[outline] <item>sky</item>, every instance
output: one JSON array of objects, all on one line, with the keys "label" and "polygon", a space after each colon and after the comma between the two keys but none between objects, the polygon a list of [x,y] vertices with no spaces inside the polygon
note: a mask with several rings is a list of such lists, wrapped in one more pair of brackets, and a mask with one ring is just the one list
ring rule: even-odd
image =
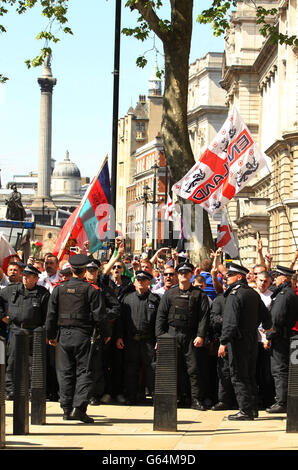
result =
[{"label": "sky", "polygon": [[[93,177],[98,171],[103,160],[107,154],[111,157],[112,141],[113,92],[115,5],[115,0],[71,0],[68,15],[69,25],[75,35],[60,34],[61,41],[53,46],[52,72],[57,81],[53,94],[52,129],[52,157],[57,163],[63,161],[67,150],[71,159],[79,168],[82,176]],[[38,55],[43,43],[34,38],[45,26],[47,21],[41,17],[38,7],[22,15],[16,14],[13,9],[0,21],[8,32],[0,35],[0,72],[9,78],[6,84],[0,85],[0,163],[2,187],[16,175],[24,175],[38,170],[38,153],[40,110],[40,88],[37,82],[42,73],[42,67],[27,69],[25,61]],[[140,94],[147,94],[149,81],[156,59],[160,68],[163,67],[162,44],[152,35],[145,43],[122,35],[120,47],[119,118],[126,114],[130,106],[135,106]],[[224,39],[213,36],[211,26],[201,25],[195,21],[196,15],[211,4],[210,0],[194,0],[194,24],[190,63],[202,57],[208,52],[224,52]],[[138,15],[124,6],[126,0],[122,0],[121,27],[134,26]],[[143,70],[136,66],[136,58],[144,53],[149,62]]]}]

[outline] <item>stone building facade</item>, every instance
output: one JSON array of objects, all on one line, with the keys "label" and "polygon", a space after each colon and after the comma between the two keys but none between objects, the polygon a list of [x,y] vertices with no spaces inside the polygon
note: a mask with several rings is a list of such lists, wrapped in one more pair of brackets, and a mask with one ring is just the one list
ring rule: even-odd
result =
[{"label": "stone building facade", "polygon": [[[166,197],[166,162],[161,138],[157,135],[156,139],[141,147],[136,152],[136,171],[134,177],[134,194],[135,198],[134,203],[127,207],[127,221],[130,221],[130,227],[128,224],[127,237],[130,233],[134,240],[134,248],[136,253],[141,253],[145,246],[150,247],[159,248],[162,244],[165,236],[164,217],[164,208]],[[131,186],[126,190],[131,192]]]},{"label": "stone building facade", "polygon": [[117,172],[116,191],[116,228],[125,235],[126,231],[126,224],[127,218],[126,214],[127,202],[127,188],[134,183],[134,177],[136,170],[136,153],[137,149],[154,140],[160,132],[162,112],[162,105],[163,101],[161,81],[156,74],[158,68],[154,67],[152,75],[149,81],[148,96],[144,95],[139,95],[139,100],[135,107],[130,107],[126,115],[118,120],[118,126]]},{"label": "stone building facade", "polygon": [[[284,44],[273,44],[259,33],[253,2],[238,1],[237,10],[231,14],[231,28],[226,37],[225,48],[225,55],[221,85],[226,92],[226,103],[229,107],[235,105],[256,139],[260,148],[269,157],[267,168],[228,205],[230,217],[237,232],[239,243],[241,260],[244,264],[251,265],[257,261],[256,240],[260,234],[265,249],[270,249],[275,264],[289,264],[298,242],[298,124],[297,120],[298,102],[298,48]],[[270,8],[277,7],[279,12],[272,22],[278,25],[279,31],[290,36],[298,33],[298,8],[296,0],[280,0],[278,1],[257,1],[255,4]]]}]

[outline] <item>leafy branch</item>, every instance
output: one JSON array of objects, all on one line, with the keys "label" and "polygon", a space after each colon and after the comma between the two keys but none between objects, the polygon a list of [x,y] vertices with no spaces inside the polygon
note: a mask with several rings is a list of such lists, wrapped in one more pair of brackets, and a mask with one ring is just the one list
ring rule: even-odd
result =
[{"label": "leafy branch", "polygon": [[[58,31],[61,31],[65,34],[73,34],[71,28],[65,25],[68,21],[67,17],[68,7],[68,2],[71,0],[2,0],[0,8],[0,16],[3,16],[8,13],[8,7],[15,7],[16,12],[21,15],[33,8],[39,3],[42,8],[42,16],[46,17],[49,21],[47,27],[36,36],[36,39],[44,41],[44,47],[42,47],[40,54],[33,59],[26,59],[25,63],[29,69],[31,66],[36,67],[42,65],[47,54],[51,54],[52,50],[49,46],[50,43],[58,43],[61,39],[52,30],[54,23],[59,25]],[[9,79],[0,74],[0,83],[4,83]],[[5,33],[6,31],[5,27],[0,24],[0,32]]]},{"label": "leafy branch", "polygon": [[[265,37],[269,37],[271,42],[276,44],[277,43],[298,46],[298,39],[296,35],[291,35],[291,36],[279,32],[277,22],[278,9],[275,8],[267,9],[261,6],[256,6],[254,0],[251,0],[252,5],[254,5],[256,12],[256,22],[258,25],[262,25],[259,30],[261,35]],[[203,10],[201,14],[197,16],[197,21],[202,24],[212,23],[212,25],[215,36],[219,36],[225,33],[229,29],[230,25],[228,16],[232,7],[237,7],[237,1],[235,0],[226,1],[218,0],[213,0],[212,5],[209,9]],[[273,19],[274,23],[271,23]]]}]

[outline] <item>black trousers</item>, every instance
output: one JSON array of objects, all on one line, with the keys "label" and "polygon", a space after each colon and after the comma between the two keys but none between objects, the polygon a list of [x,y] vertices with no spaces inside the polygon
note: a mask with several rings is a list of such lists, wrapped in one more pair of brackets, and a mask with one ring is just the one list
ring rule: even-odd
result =
[{"label": "black trousers", "polygon": [[124,350],[116,348],[115,340],[112,339],[110,350],[110,365],[111,369],[110,384],[110,391],[108,392],[114,399],[119,395],[124,395]]},{"label": "black trousers", "polygon": [[270,358],[270,350],[265,350],[262,342],[258,342],[258,351],[256,373],[256,377],[258,389],[258,395],[259,405],[264,408],[269,407],[274,403],[275,390],[274,381],[271,373]]},{"label": "black trousers", "polygon": [[154,393],[155,369],[155,341],[143,340],[138,341],[131,339],[127,339],[124,343],[124,385],[126,397],[131,400],[136,400],[139,389],[139,387],[141,376],[140,374],[142,371],[143,377],[142,376],[144,386],[148,388],[150,394]]},{"label": "black trousers", "polygon": [[229,364],[231,379],[238,405],[240,410],[251,410],[257,407],[257,398],[258,394],[256,382],[256,363],[258,347],[257,334],[258,333],[248,332],[241,337],[241,339],[234,340],[227,345]]},{"label": "black trousers", "polygon": [[204,351],[202,354],[193,344],[194,337],[170,328],[168,333],[173,334],[177,337],[178,349],[178,397],[181,397],[185,392],[185,385],[186,381],[185,376],[187,375],[189,382],[191,399],[197,399],[201,402],[205,397],[205,389],[200,370],[199,364],[203,359],[202,355],[206,356],[208,352]]},{"label": "black trousers", "polygon": [[218,388],[218,401],[226,404],[231,406],[231,409],[235,405],[236,401],[234,390],[231,378],[229,362],[229,353],[225,353],[227,354],[223,358],[219,357],[217,359]]},{"label": "black trousers", "polygon": [[276,402],[280,404],[286,404],[287,402],[288,381],[289,363],[289,339],[281,337],[274,337],[271,342],[270,355],[271,371],[274,381],[275,386]]},{"label": "black trousers", "polygon": [[96,350],[93,352],[91,362],[90,360],[88,374],[92,377],[91,396],[98,399],[104,394],[105,388],[105,384],[104,361],[104,346],[101,340],[100,340],[96,347]]},{"label": "black trousers", "polygon": [[59,356],[59,384],[60,404],[63,410],[70,411],[76,407],[86,411],[90,397],[91,399],[93,379],[92,373],[87,371],[88,359],[90,347],[90,332],[81,328],[68,328],[64,327],[60,329],[59,340],[60,347]]},{"label": "black trousers", "polygon": [[[6,376],[6,394],[14,394],[14,372],[15,356],[16,340],[15,333],[22,328],[15,326],[10,328],[9,333],[9,338],[7,348],[8,353],[7,357]],[[33,350],[33,330],[27,330],[29,339],[29,356],[28,360],[29,364],[29,385],[30,383],[32,366]]]}]

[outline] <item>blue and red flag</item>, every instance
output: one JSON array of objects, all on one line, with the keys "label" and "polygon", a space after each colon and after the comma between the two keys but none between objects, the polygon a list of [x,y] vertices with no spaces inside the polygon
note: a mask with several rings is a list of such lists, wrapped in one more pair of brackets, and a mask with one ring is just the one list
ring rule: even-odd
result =
[{"label": "blue and red flag", "polygon": [[110,192],[110,181],[108,163],[108,157],[106,157],[96,177],[92,180],[80,204],[66,221],[58,237],[53,253],[61,260],[64,256],[70,254],[70,248],[76,246],[84,250],[84,242],[89,240],[90,246],[90,250],[92,253],[101,248],[107,232],[110,214],[110,203],[111,199]]}]

